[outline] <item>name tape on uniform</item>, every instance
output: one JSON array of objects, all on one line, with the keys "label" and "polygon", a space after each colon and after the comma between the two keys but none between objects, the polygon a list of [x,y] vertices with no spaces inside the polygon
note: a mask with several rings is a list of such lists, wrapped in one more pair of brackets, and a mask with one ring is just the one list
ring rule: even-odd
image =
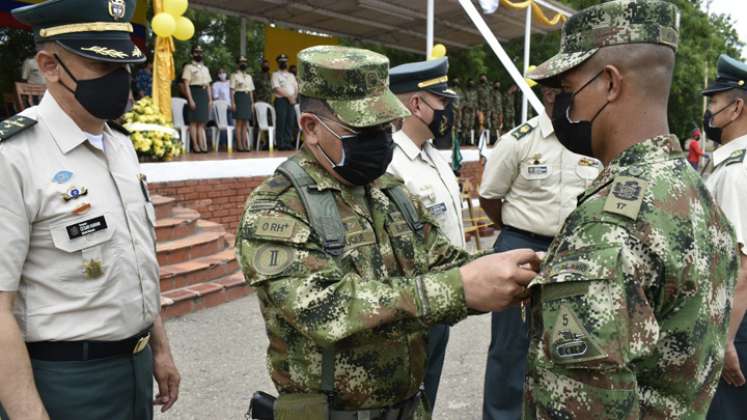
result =
[{"label": "name tape on uniform", "polygon": [[104,230],[108,228],[108,226],[104,216],[101,216],[67,226],[66,229],[70,240],[85,236],[89,234]]}]

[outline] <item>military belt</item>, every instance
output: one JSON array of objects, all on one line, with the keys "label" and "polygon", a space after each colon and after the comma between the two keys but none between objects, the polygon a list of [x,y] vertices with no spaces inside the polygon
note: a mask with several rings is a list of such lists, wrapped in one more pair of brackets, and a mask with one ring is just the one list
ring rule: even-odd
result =
[{"label": "military belt", "polygon": [[350,411],[346,411],[330,410],[330,420],[399,420],[410,419],[414,414],[423,397],[422,391],[420,391],[413,396],[391,407],[364,410]]},{"label": "military belt", "polygon": [[48,361],[87,361],[127,355],[131,355],[139,353],[146,348],[149,342],[151,334],[151,327],[133,336],[123,340],[117,341],[47,341],[26,343],[30,359]]},{"label": "military belt", "polygon": [[508,225],[503,224],[502,228],[503,230],[514,233],[537,240],[547,243],[548,245],[555,239],[552,237],[541,235],[521,229]]}]

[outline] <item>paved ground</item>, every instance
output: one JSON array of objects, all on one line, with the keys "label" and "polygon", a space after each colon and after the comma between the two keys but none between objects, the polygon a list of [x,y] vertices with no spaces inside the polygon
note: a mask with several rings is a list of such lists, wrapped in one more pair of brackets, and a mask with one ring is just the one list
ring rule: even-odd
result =
[{"label": "paved ground", "polygon": [[[243,419],[252,393],[257,389],[275,393],[265,366],[265,355],[267,341],[256,295],[251,295],[236,301],[169,321],[166,325],[177,365],[183,377],[180,400],[168,414],[156,416],[162,420],[176,419],[183,420],[218,420]],[[490,319],[488,315],[467,318],[452,329],[434,418],[438,420],[476,420],[481,418],[482,390],[485,360],[490,338]],[[485,239],[484,243],[492,243],[492,239]]]}]

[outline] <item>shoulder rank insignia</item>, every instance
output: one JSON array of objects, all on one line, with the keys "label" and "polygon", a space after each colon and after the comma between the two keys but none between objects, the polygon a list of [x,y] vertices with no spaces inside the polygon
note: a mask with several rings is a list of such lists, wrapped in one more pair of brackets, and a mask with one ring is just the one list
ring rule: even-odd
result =
[{"label": "shoulder rank insignia", "polygon": [[16,115],[0,123],[0,143],[37,124],[36,120],[20,115]]},{"label": "shoulder rank insignia", "polygon": [[746,149],[735,150],[727,159],[726,159],[718,166],[727,166],[743,162],[747,153]]},{"label": "shoulder rank insignia", "polygon": [[511,134],[516,140],[520,140],[530,133],[534,130],[534,127],[528,123],[525,123],[511,132]]},{"label": "shoulder rank insignia", "polygon": [[603,210],[610,213],[621,215],[633,220],[637,219],[643,199],[644,194],[648,184],[647,182],[637,178],[624,176],[620,176],[615,179],[605,203]]}]

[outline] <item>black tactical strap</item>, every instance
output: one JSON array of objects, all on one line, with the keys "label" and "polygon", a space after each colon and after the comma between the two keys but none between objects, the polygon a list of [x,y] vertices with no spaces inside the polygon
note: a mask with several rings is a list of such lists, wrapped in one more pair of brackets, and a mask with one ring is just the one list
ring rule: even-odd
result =
[{"label": "black tactical strap", "polygon": [[424,237],[423,224],[418,217],[417,212],[409,196],[403,185],[399,185],[385,190],[385,192],[402,214],[412,231],[422,238]]},{"label": "black tactical strap", "polygon": [[345,231],[332,193],[328,191],[319,191],[316,187],[316,183],[296,161],[289,159],[279,166],[277,170],[291,181],[301,198],[312,228],[320,235],[325,252],[335,257],[341,256],[345,243]]}]

